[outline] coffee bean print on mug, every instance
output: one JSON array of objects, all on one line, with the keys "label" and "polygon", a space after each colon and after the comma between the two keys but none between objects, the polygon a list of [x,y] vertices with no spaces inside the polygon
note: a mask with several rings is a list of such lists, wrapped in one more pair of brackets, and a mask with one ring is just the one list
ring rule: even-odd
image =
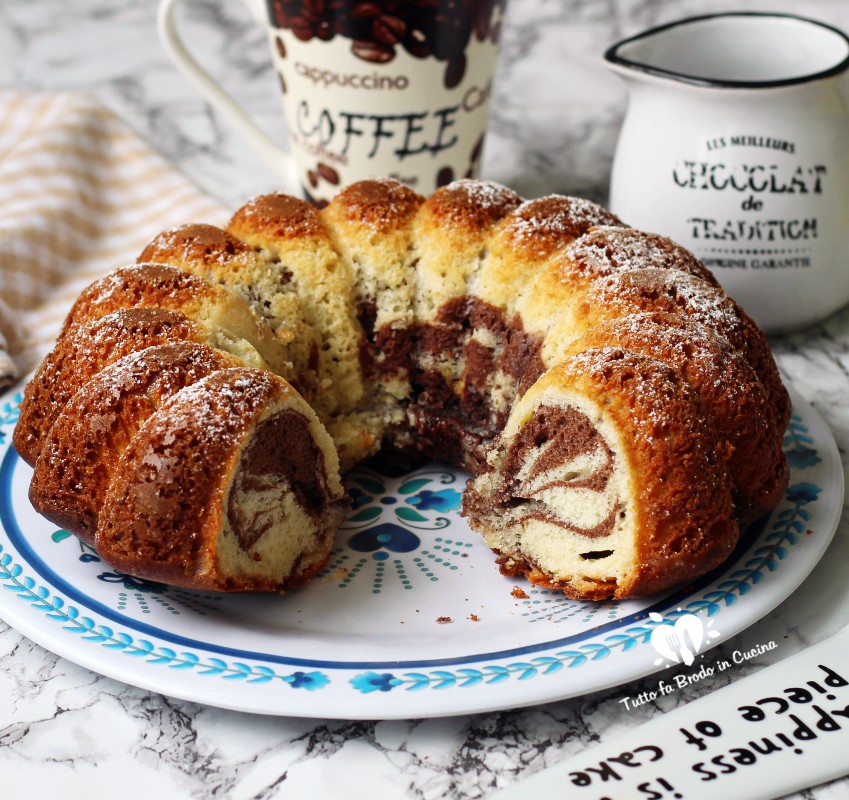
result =
[{"label": "coffee bean print on mug", "polygon": [[280,77],[291,145],[301,174],[300,179],[306,195],[315,202],[327,200],[341,187],[368,177],[392,177],[427,195],[452,176],[477,176],[488,113],[505,0],[268,0],[272,50]]}]

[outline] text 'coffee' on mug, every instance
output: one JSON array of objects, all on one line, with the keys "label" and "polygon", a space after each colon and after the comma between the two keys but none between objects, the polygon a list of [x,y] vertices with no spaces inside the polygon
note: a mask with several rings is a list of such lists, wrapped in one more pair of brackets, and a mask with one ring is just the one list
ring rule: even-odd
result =
[{"label": "text 'coffee' on mug", "polygon": [[456,178],[478,177],[506,0],[411,0],[404,2],[365,0],[245,0],[258,21],[267,29],[282,96],[288,136],[288,151],[272,140],[195,60],[177,29],[173,13],[180,0],[162,0],[159,13],[159,34],[168,53],[213,104],[227,114],[290,190],[300,192],[321,207],[342,187],[367,178],[390,176],[425,196]]}]

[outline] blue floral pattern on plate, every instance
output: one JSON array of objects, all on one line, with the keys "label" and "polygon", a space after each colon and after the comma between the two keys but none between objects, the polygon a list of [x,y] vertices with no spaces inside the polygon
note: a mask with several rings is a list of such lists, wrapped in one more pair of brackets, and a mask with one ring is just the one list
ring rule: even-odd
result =
[{"label": "blue floral pattern on plate", "polygon": [[[722,611],[737,617],[722,631],[725,639],[787,595],[819,558],[837,524],[823,497],[834,503],[840,461],[826,428],[808,406],[794,413],[784,442],[793,475],[784,500],[774,512],[751,529],[726,567],[694,584],[644,603],[590,603],[569,600],[556,592],[528,586],[504,604],[502,595],[488,594],[478,613],[473,596],[494,585],[505,588],[489,553],[463,522],[458,512],[466,476],[438,465],[375,461],[353,472],[347,480],[354,504],[326,569],[307,590],[280,608],[309,620],[308,635],[317,637],[324,620],[344,616],[340,631],[350,622],[354,636],[335,633],[314,652],[300,652],[298,628],[287,629],[282,641],[264,649],[260,626],[237,646],[216,633],[216,623],[226,629],[230,615],[258,611],[277,625],[262,599],[186,592],[108,569],[94,550],[35,516],[20,497],[28,479],[26,468],[7,444],[21,398],[19,392],[0,403],[0,607],[7,621],[54,650],[101,672],[187,698],[263,712],[351,717],[434,715],[552,699],[601,686],[596,672],[610,664],[619,683],[651,671],[644,658],[653,629],[688,613],[723,619]],[[229,686],[283,686],[300,691],[286,697],[328,697],[328,701],[274,700],[232,688],[227,702],[202,687],[208,678],[220,678]],[[440,614],[422,624],[419,612],[435,614],[447,597],[453,600],[466,593],[463,620]],[[358,643],[371,630],[393,640],[375,655]],[[773,576],[788,562],[793,573],[786,589],[778,588]],[[500,629],[513,625],[519,634],[515,644],[506,644]],[[479,618],[492,614],[498,626],[476,631]],[[413,637],[404,638],[402,625],[416,623]],[[429,700],[393,700],[389,707],[377,698],[433,698]],[[434,644],[434,655],[422,655],[421,642]],[[213,628],[193,634],[204,618]],[[62,575],[75,562],[73,582]]]}]

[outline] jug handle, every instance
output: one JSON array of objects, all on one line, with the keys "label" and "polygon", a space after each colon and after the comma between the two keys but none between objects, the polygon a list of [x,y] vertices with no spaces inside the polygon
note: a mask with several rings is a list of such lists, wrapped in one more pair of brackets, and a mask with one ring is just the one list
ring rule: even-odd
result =
[{"label": "jug handle", "polygon": [[[197,87],[204,97],[226,115],[274,172],[291,181],[295,171],[294,157],[279,146],[249,118],[240,106],[199,63],[188,50],[177,29],[174,15],[176,7],[180,0],[161,0],[158,10],[157,25],[159,36],[167,53],[178,67]],[[244,0],[256,20],[263,26],[267,25],[261,0]]]}]

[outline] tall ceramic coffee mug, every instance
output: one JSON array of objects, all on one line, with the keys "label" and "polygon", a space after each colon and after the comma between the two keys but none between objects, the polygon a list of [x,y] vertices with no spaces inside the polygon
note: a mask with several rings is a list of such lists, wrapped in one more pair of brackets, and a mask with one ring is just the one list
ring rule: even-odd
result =
[{"label": "tall ceramic coffee mug", "polygon": [[389,3],[385,0],[244,0],[258,21],[267,29],[281,88],[289,138],[289,151],[283,149],[255,124],[234,99],[204,70],[190,53],[176,28],[174,13],[178,0],[162,0],[159,10],[159,34],[168,53],[208,99],[231,119],[290,191],[299,190],[321,206],[341,187],[368,177],[395,177],[424,195],[456,178],[477,176],[487,122],[505,0],[409,0]]},{"label": "tall ceramic coffee mug", "polygon": [[786,332],[810,325],[849,302],[849,115],[848,108],[849,40],[845,34],[822,23],[790,15],[747,13],[728,13],[688,19],[653,29],[615,44],[604,54],[609,67],[625,79],[630,99],[615,155],[610,190],[610,208],[631,225],[667,235],[695,252],[716,275],[725,288],[767,332]]}]

